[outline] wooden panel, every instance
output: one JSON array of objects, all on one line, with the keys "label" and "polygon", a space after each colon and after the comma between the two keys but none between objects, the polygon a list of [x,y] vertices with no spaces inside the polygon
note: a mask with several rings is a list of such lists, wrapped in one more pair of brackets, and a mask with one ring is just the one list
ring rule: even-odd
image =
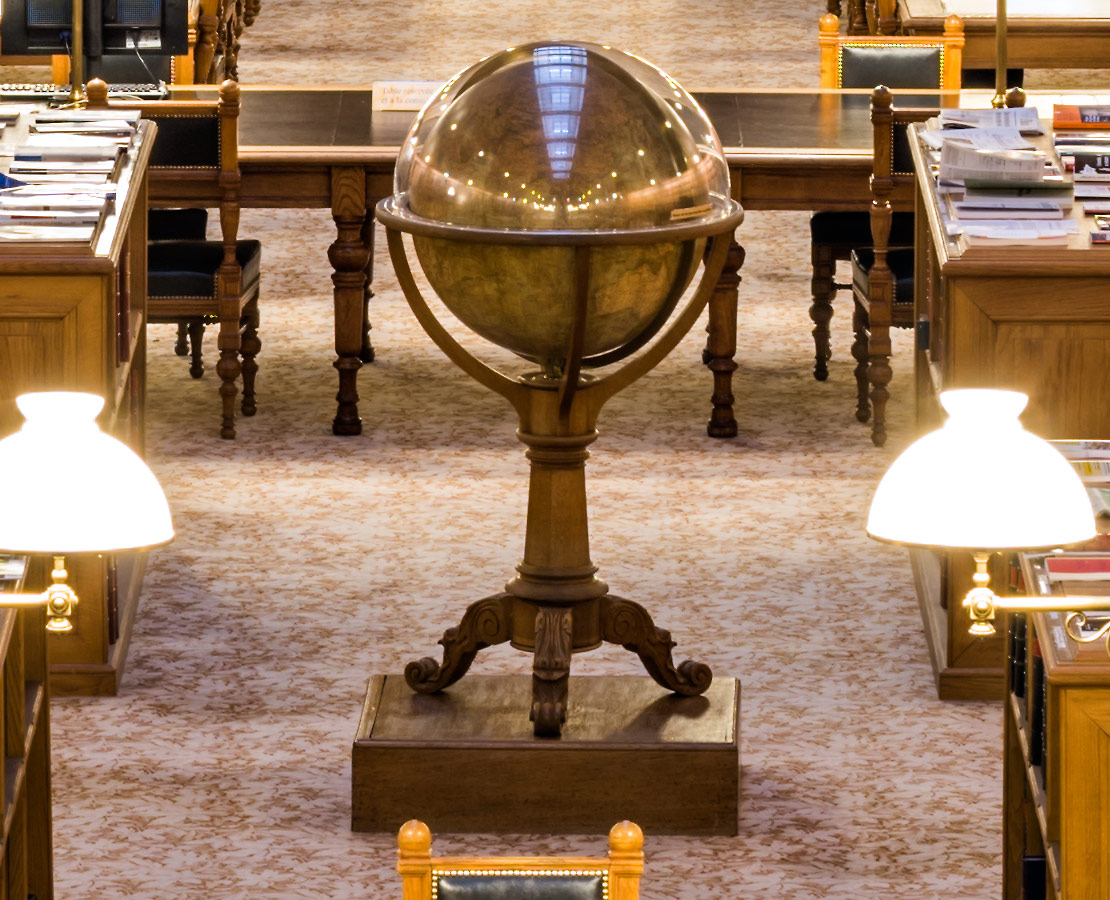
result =
[{"label": "wooden panel", "polygon": [[1067,900],[1105,900],[1110,897],[1110,855],[1105,851],[1110,844],[1110,742],[1110,698],[1105,691],[1073,689],[1066,692],[1062,708],[1065,764],[1061,775],[1062,803],[1061,839],[1063,895]]},{"label": "wooden panel", "polygon": [[107,312],[99,279],[9,275],[0,278],[0,433],[9,433],[23,422],[14,404],[14,396],[28,390],[65,389],[104,392],[108,359],[101,337]]}]

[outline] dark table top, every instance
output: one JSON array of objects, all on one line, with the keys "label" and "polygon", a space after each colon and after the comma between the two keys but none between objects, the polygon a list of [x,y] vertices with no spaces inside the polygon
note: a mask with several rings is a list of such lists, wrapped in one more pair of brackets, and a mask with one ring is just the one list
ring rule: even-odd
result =
[{"label": "dark table top", "polygon": [[[369,157],[395,156],[416,113],[371,110],[371,91],[367,88],[272,88],[243,86],[239,149],[244,162],[259,156],[317,152],[365,150]],[[872,133],[869,118],[869,92],[813,91],[745,91],[696,93],[730,156],[765,151],[784,154],[840,154],[871,157]],[[939,106],[940,94],[900,95],[895,102],[902,106]],[[173,91],[173,97],[197,96],[195,91]]]}]

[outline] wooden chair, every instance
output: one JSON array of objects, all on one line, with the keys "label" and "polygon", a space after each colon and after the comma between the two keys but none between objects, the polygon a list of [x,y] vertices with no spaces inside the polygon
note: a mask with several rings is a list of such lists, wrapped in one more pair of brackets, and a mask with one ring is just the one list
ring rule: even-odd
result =
[{"label": "wooden chair", "polygon": [[892,88],[925,88],[957,91],[960,87],[962,55],[964,43],[963,22],[957,15],[946,17],[944,34],[939,36],[865,35],[843,35],[839,33],[839,20],[833,14],[825,14],[819,21],[820,88],[872,88],[881,82]]},{"label": "wooden chair", "polygon": [[[159,126],[149,168],[151,205],[178,207],[218,207],[222,241],[199,240],[196,232],[172,234],[162,223],[155,226],[157,239],[148,243],[148,318],[151,323],[172,322],[185,327],[192,341],[193,376],[203,373],[200,346],[206,323],[219,322],[217,371],[222,401],[221,438],[235,438],[235,403],[239,374],[243,377],[242,413],[248,417],[256,412],[255,390],[256,356],[262,346],[257,334],[261,247],[259,241],[238,239],[239,182],[237,126],[240,86],[229,79],[220,86],[218,100],[162,101],[107,101],[107,85],[95,79],[87,87],[90,107],[136,109]],[[194,228],[179,218],[175,228]],[[183,340],[179,337],[177,349],[181,353]]]},{"label": "wooden chair", "polygon": [[431,852],[432,834],[423,822],[411,820],[401,827],[398,836],[398,871],[402,880],[402,900],[601,900],[638,900],[639,883],[643,868],[643,835],[639,826],[627,821],[619,822],[610,830],[608,856],[603,858],[565,857],[432,857]]},{"label": "wooden chair", "polygon": [[[821,88],[873,88],[878,84],[899,88],[958,90],[960,86],[963,25],[958,16],[947,17],[944,37],[892,37],[876,35],[853,36],[839,34],[837,19],[826,14],[820,21]],[[811,218],[812,304],[810,309],[815,345],[814,377],[821,382],[828,378],[829,330],[835,293],[851,286],[835,280],[836,262],[849,260],[852,249],[870,245],[871,224],[869,213],[861,212],[817,212]],[[895,214],[892,224],[891,245],[913,245],[913,215],[908,211]]]},{"label": "wooden chair", "polygon": [[871,418],[873,444],[881,447],[886,441],[885,411],[891,377],[891,327],[914,327],[914,252],[912,244],[896,248],[892,246],[892,197],[906,203],[912,196],[915,178],[908,151],[907,126],[939,114],[936,108],[894,108],[892,91],[880,85],[872,93],[871,115],[874,144],[874,158],[871,182],[872,201],[870,213],[871,247],[853,249],[851,256],[853,279],[853,328],[855,336],[852,353],[856,361],[857,417],[862,423]]}]

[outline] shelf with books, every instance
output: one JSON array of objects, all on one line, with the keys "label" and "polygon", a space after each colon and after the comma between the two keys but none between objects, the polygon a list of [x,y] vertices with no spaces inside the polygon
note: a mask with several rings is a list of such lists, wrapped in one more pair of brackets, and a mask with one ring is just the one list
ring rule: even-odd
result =
[{"label": "shelf with books", "polygon": [[[94,232],[84,239],[63,241],[14,238],[0,241],[0,435],[9,433],[22,424],[13,398],[29,390],[85,390],[107,398],[100,426],[142,454],[144,445],[146,290],[147,165],[157,126],[141,121],[122,155],[113,161],[113,185]],[[96,556],[88,553],[67,561],[72,583],[82,599],[73,616],[73,632],[51,635],[51,682],[56,694],[115,694],[122,674],[145,568],[145,554]],[[39,590],[49,583],[50,560],[34,557],[27,578],[29,590]],[[44,195],[19,190],[23,205]]]},{"label": "shelf with books", "polygon": [[[1096,762],[1110,752],[1110,660],[1102,643],[1083,645],[1071,639],[1065,629],[1065,612],[1012,616],[1007,641],[1009,665],[1005,718],[1004,829],[1004,898],[1010,900],[1037,895],[1064,900],[1104,896],[1110,869],[1102,841],[1110,826],[1110,773]],[[1092,568],[1081,564],[1105,555],[1081,553],[1019,555],[1021,590],[1034,594],[1105,593],[1110,608],[1110,565],[1101,565],[1103,578],[1073,578],[1072,569]],[[1043,884],[1029,884],[1030,872],[1041,872],[1028,861],[1043,857]],[[1022,619],[1028,632],[1022,638]]]},{"label": "shelf with books", "polygon": [[[49,697],[47,670],[47,637],[44,606],[0,609],[0,690],[6,698],[0,716],[0,733],[4,747],[4,764],[0,772],[0,797],[4,809],[0,820],[0,869],[3,897],[33,897],[43,900],[53,898],[52,832],[50,772]],[[28,558],[0,553],[0,594],[23,591]]]}]

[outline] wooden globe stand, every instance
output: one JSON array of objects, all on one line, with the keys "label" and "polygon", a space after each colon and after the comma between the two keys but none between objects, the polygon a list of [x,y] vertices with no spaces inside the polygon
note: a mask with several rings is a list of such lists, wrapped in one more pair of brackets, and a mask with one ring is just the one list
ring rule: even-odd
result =
[{"label": "wooden globe stand", "polygon": [[[481,649],[504,642],[533,654],[531,719],[535,736],[558,737],[566,720],[571,654],[597,648],[604,642],[619,644],[638,655],[650,677],[670,691],[689,696],[704,694],[713,679],[709,666],[689,660],[674,666],[670,633],[656,626],[648,612],[637,603],[609,594],[607,584],[599,578],[589,552],[585,471],[589,445],[597,438],[596,421],[603,404],[611,397],[654,367],[685,335],[706,305],[725,260],[732,230],[739,219],[739,209],[723,224],[727,230],[708,239],[702,278],[695,293],[664,334],[610,375],[589,380],[580,377],[589,277],[576,277],[576,305],[566,368],[559,382],[510,378],[475,358],[446,331],[430,310],[412,276],[397,219],[380,205],[378,215],[387,228],[389,248],[398,280],[418,320],[439,347],[474,379],[510,400],[519,417],[518,438],[527,446],[530,474],[524,557],[504,591],[470,604],[456,627],[448,629],[439,643],[443,646],[442,662],[429,657],[407,664],[404,679],[414,691],[434,694],[461,679]],[[575,272],[588,273],[590,245],[575,245]],[[649,232],[638,236],[645,243],[652,239]]]}]

